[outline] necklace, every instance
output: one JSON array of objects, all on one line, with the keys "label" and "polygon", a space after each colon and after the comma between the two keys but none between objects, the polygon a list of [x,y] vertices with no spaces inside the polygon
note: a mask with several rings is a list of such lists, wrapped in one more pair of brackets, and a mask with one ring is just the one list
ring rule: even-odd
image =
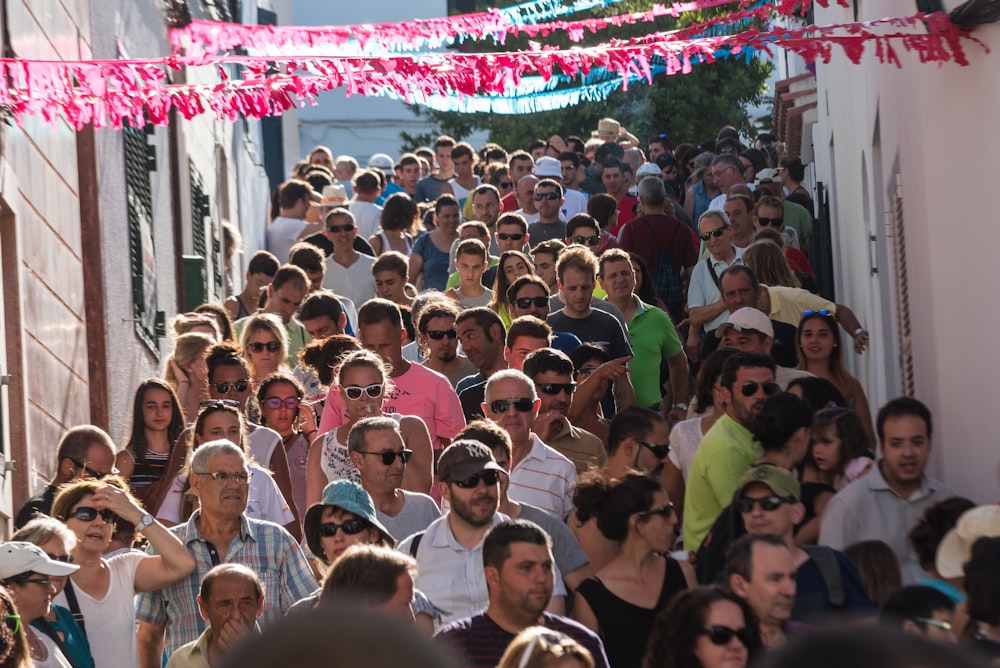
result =
[{"label": "necklace", "polygon": [[29,628],[25,628],[29,646],[29,651],[32,659],[44,660],[48,657],[48,653],[44,644],[36,635],[34,631]]}]

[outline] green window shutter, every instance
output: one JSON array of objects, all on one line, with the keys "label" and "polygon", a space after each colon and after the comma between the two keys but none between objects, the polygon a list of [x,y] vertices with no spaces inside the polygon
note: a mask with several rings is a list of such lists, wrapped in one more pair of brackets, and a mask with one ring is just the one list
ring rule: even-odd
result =
[{"label": "green window shutter", "polygon": [[153,229],[151,183],[150,170],[155,167],[155,159],[146,138],[147,131],[126,126],[122,131],[125,156],[125,172],[133,300],[133,319],[136,333],[158,360],[160,354],[157,331],[162,328],[162,315],[158,314],[155,255],[152,235]]}]

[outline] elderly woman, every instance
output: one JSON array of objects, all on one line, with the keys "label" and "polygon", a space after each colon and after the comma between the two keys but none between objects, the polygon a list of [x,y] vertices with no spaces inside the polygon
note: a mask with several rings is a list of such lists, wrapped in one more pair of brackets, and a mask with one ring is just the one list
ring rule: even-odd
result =
[{"label": "elderly woman", "polygon": [[[89,479],[69,483],[61,488],[53,503],[52,516],[64,522],[75,534],[78,541],[72,552],[75,562],[80,568],[70,577],[65,589],[56,599],[57,603],[69,608],[68,594],[72,591],[81,612],[96,666],[138,666],[138,657],[135,627],[134,595],[162,588],[188,576],[195,568],[194,558],[180,541],[141,507],[128,492],[125,483],[118,477],[107,477],[100,481]],[[135,525],[159,554],[151,556],[135,550],[104,559],[103,554],[110,543],[115,523],[119,517]]]}]

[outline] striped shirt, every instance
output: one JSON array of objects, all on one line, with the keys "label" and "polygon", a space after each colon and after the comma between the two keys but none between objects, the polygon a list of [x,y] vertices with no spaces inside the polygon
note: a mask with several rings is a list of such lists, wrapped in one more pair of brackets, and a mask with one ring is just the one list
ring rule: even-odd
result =
[{"label": "striped shirt", "polygon": [[542,442],[536,434],[532,434],[533,440],[532,448],[526,457],[517,462],[510,474],[509,496],[513,500],[533,505],[562,519],[567,518],[572,510],[572,498],[577,475],[576,466],[565,456]]},{"label": "striped shirt", "polygon": [[[243,513],[239,535],[233,539],[220,563],[237,563],[245,565],[258,574],[264,588],[265,598],[263,615],[259,622],[262,629],[279,620],[295,602],[310,595],[318,586],[300,546],[286,530],[274,523],[249,518]],[[167,627],[164,648],[168,656],[182,646],[197,639],[208,625],[200,615],[197,600],[201,579],[214,566],[209,543],[201,539],[196,523],[201,510],[195,512],[187,523],[170,528],[196,559],[196,568],[189,576],[163,589],[139,594],[137,605],[137,620]],[[152,546],[149,553],[156,553]]]}]

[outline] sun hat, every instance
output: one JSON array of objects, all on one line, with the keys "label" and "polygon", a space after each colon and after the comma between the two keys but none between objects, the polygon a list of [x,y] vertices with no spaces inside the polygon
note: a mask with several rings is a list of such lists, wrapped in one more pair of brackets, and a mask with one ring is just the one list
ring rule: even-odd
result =
[{"label": "sun hat", "polygon": [[960,516],[955,526],[944,537],[938,547],[936,555],[936,569],[943,578],[958,578],[964,575],[963,567],[970,559],[973,546],[978,539],[985,537],[1000,537],[1000,505],[986,505],[969,509]]},{"label": "sun hat", "polygon": [[369,523],[379,531],[383,543],[390,548],[395,546],[395,539],[378,519],[372,499],[365,489],[351,480],[342,479],[329,483],[324,489],[321,501],[313,504],[307,510],[304,520],[304,531],[309,548],[318,558],[325,559],[324,551],[321,544],[319,533],[319,527],[324,509],[331,506],[340,508],[355,515]]}]

